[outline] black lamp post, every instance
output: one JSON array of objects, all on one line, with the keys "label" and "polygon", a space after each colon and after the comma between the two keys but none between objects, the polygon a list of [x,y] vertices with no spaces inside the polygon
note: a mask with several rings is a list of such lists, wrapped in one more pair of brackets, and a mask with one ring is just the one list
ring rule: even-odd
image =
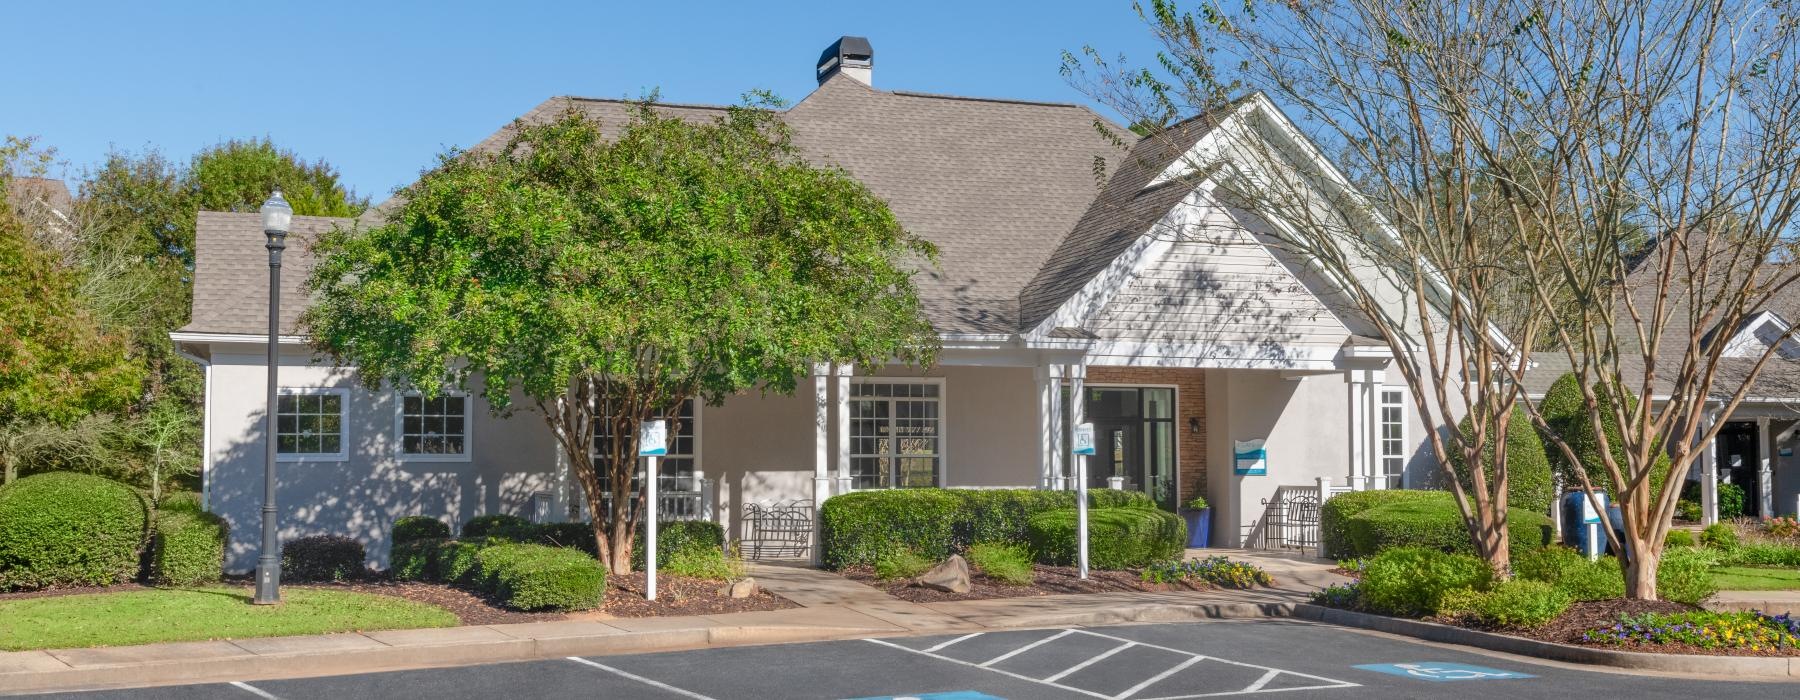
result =
[{"label": "black lamp post", "polygon": [[266,455],[262,512],[262,545],[257,567],[254,604],[264,605],[279,603],[280,560],[276,505],[277,426],[281,259],[293,212],[278,186],[259,210],[269,255],[269,315],[267,361]]}]

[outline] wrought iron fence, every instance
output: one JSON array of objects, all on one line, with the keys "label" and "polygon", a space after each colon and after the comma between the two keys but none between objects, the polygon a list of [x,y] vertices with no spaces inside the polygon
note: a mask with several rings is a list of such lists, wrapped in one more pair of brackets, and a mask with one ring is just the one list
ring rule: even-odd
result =
[{"label": "wrought iron fence", "polygon": [[1274,499],[1262,499],[1264,510],[1261,521],[1263,549],[1294,549],[1319,551],[1320,537],[1320,498],[1316,492],[1310,493],[1283,487],[1276,492]]}]

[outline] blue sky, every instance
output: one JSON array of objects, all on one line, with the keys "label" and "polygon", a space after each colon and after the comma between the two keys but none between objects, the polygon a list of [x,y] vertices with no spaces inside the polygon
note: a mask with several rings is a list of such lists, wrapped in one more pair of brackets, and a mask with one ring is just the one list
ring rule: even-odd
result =
[{"label": "blue sky", "polygon": [[881,88],[1065,102],[1085,101],[1059,74],[1060,52],[1092,43],[1110,56],[1122,52],[1142,63],[1155,49],[1127,0],[1008,2],[910,2],[754,3],[647,1],[628,3],[455,2],[406,4],[366,2],[245,3],[25,3],[9,9],[8,55],[25,62],[0,87],[0,133],[38,136],[68,163],[65,175],[73,179],[112,149],[136,151],[153,146],[183,163],[195,150],[228,138],[268,136],[306,157],[328,159],[357,191],[378,201],[408,182],[445,147],[470,145],[552,94],[631,98],[655,87],[666,101],[731,103],[748,88],[767,88],[794,102],[814,88],[813,67],[821,50],[841,34],[868,36],[875,49],[875,84]]}]

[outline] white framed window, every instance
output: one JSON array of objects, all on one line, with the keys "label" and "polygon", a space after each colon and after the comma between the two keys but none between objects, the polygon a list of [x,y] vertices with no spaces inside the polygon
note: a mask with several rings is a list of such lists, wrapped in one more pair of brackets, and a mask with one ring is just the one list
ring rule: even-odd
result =
[{"label": "white framed window", "polygon": [[401,459],[408,461],[470,461],[472,412],[468,396],[460,392],[442,392],[435,398],[425,397],[422,393],[414,391],[398,393],[396,404],[396,438]]},{"label": "white framed window", "polygon": [[1379,442],[1382,471],[1387,481],[1387,489],[1403,489],[1406,458],[1406,438],[1404,390],[1384,388],[1380,390],[1379,421]]},{"label": "white framed window", "polygon": [[347,457],[347,437],[345,423],[345,413],[348,400],[348,390],[340,388],[284,388],[279,391],[276,410],[276,440],[278,461],[344,461]]},{"label": "white framed window", "polygon": [[[691,482],[699,461],[699,407],[696,399],[688,399],[675,411],[662,416],[668,423],[667,454],[659,460],[659,491],[665,493],[698,489]],[[612,421],[605,417],[597,417],[594,426],[592,452],[602,488],[606,488],[609,477],[610,456],[613,438]]]},{"label": "white framed window", "polygon": [[849,387],[851,487],[857,489],[930,487],[942,485],[944,465],[943,401],[944,383],[942,378],[870,378],[857,378]]}]

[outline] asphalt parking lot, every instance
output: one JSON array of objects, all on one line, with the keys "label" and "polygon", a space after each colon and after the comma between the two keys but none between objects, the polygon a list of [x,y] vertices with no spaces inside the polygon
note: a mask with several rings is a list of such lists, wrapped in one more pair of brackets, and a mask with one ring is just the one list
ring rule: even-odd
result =
[{"label": "asphalt parking lot", "polygon": [[1793,697],[1800,685],[1674,678],[1592,671],[1520,661],[1298,621],[1261,620],[1016,631],[712,649],[668,653],[567,659],[331,677],[102,691],[49,696],[92,699],[111,698],[342,700],[349,698],[442,699],[565,697],[740,700],[754,698],[921,698],[927,700],[1040,699],[1166,700],[1275,693],[1294,698],[1682,698]]}]

